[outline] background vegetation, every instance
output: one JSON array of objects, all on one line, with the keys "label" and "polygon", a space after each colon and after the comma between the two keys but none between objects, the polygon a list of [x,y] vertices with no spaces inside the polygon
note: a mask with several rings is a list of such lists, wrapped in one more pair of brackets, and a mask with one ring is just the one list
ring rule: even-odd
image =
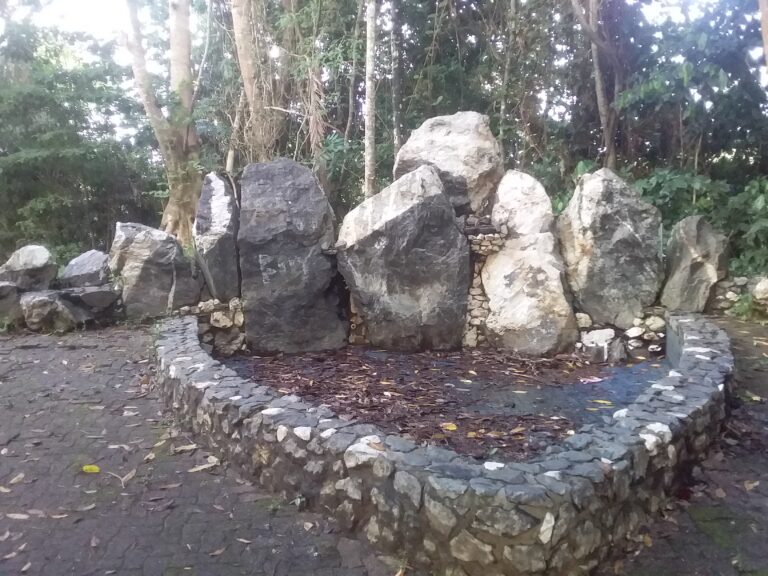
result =
[{"label": "background vegetation", "polygon": [[[653,0],[431,0],[386,0],[377,4],[378,35],[375,50],[377,187],[389,183],[400,128],[404,137],[428,117],[470,109],[487,114],[504,148],[506,166],[530,172],[543,182],[559,211],[566,203],[580,174],[611,163],[662,211],[666,228],[688,214],[704,214],[731,239],[735,273],[765,272],[768,267],[768,118],[758,6],[754,0]],[[193,106],[177,107],[178,90],[171,90],[167,0],[132,0],[142,18],[145,45],[158,105],[172,119],[180,108],[200,139],[193,169],[238,172],[247,162],[286,155],[315,168],[340,217],[362,198],[365,34],[363,0],[194,0],[191,5]],[[0,16],[6,20],[0,39],[0,260],[21,244],[39,240],[56,249],[62,258],[91,247],[108,248],[115,220],[136,220],[158,226],[168,194],[161,147],[148,121],[129,68],[117,64],[121,40],[109,43],[35,27],[28,16],[19,17],[19,7],[40,2],[0,0]],[[259,85],[258,106],[243,93],[243,54],[256,55],[251,73]],[[248,30],[237,30],[232,8],[249,8]],[[615,125],[608,130],[605,114],[615,116]]]}]

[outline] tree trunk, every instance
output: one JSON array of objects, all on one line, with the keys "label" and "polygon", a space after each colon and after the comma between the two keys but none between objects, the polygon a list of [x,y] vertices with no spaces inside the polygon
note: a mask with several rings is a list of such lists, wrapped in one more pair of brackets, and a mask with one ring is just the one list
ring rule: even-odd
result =
[{"label": "tree trunk", "polygon": [[402,124],[402,99],[401,64],[402,24],[400,20],[400,0],[390,0],[391,10],[391,23],[392,27],[390,36],[391,52],[391,74],[393,125],[393,148],[395,159],[403,143]]},{"label": "tree trunk", "polygon": [[764,60],[766,61],[766,65],[768,65],[768,0],[758,0],[759,4],[760,12],[762,36],[764,53]]},{"label": "tree trunk", "polygon": [[165,231],[176,236],[184,246],[192,242],[192,225],[195,217],[202,179],[197,167],[199,156],[199,141],[191,115],[193,100],[191,53],[191,42],[189,24],[189,0],[171,0],[169,4],[170,14],[171,90],[178,99],[178,103],[172,106],[170,120],[165,117],[157,102],[157,96],[146,66],[146,55],[143,44],[136,0],[127,0],[131,32],[128,47],[132,55],[132,69],[142,102],[159,145],[164,162],[169,190],[169,198],[162,217],[161,226]]},{"label": "tree trunk", "polygon": [[345,143],[350,139],[356,113],[356,101],[357,77],[359,47],[360,25],[363,15],[366,0],[358,0],[358,10],[356,18],[353,36],[353,46],[351,67],[349,77],[348,104],[348,113],[346,126],[344,134]]},{"label": "tree trunk", "polygon": [[233,121],[228,150],[226,157],[225,170],[230,176],[234,173],[235,160],[237,148],[238,136],[242,130],[244,109],[247,105],[247,101],[244,90],[242,90],[236,106],[235,116]]},{"label": "tree trunk", "polygon": [[376,194],[376,186],[375,182],[376,174],[375,139],[375,94],[376,90],[375,81],[376,22],[377,14],[377,0],[367,0],[366,27],[366,85],[365,104],[366,108],[365,115],[365,181],[364,190],[366,198]]},{"label": "tree trunk", "polygon": [[501,148],[503,160],[506,162],[505,144],[507,116],[507,94],[511,72],[512,57],[516,33],[517,4],[517,0],[510,0],[509,9],[507,15],[507,37],[505,45],[505,62],[502,81],[502,90],[499,113],[499,140]]}]

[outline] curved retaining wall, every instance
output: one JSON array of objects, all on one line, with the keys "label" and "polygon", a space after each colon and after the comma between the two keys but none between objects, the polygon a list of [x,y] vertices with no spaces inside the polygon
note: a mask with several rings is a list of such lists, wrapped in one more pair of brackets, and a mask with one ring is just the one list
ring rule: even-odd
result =
[{"label": "curved retaining wall", "polygon": [[428,566],[431,575],[476,576],[538,574],[570,576],[587,573],[607,555],[611,546],[619,546],[657,511],[689,467],[705,452],[723,422],[733,360],[727,335],[706,319],[674,316],[668,320],[668,355],[676,369],[647,389],[630,407],[619,410],[601,426],[585,426],[559,446],[551,446],[545,455],[524,463],[478,462],[445,449],[419,446],[402,437],[383,434],[377,427],[339,419],[328,408],[309,405],[296,396],[280,396],[272,389],[241,378],[201,350],[195,318],[169,319],[160,326],[156,342],[157,373],[162,396],[178,417],[233,464],[268,488],[291,499],[300,498],[311,508],[334,515],[347,530],[364,535],[376,546],[415,565]]}]

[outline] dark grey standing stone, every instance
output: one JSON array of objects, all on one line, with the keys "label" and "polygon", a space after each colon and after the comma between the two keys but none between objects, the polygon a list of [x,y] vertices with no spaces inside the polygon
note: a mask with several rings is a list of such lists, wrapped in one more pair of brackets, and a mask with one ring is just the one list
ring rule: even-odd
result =
[{"label": "dark grey standing stone", "polygon": [[0,267],[0,282],[9,282],[15,284],[21,290],[47,290],[56,277],[58,269],[51,254],[45,247],[37,245],[29,245],[16,250],[4,265]]},{"label": "dark grey standing stone", "polygon": [[370,343],[378,347],[398,350],[451,349],[460,347],[465,319],[470,273],[469,247],[466,238],[456,223],[452,206],[446,195],[436,169],[430,166],[422,166],[398,180],[380,193],[366,200],[345,217],[339,235],[339,268],[350,289],[353,300],[365,321]]},{"label": "dark grey standing stone", "polygon": [[200,278],[195,277],[191,260],[186,257],[181,246],[174,237],[162,231],[140,224],[118,222],[110,254],[109,266],[112,272],[120,277],[122,288],[122,295],[126,316],[133,319],[140,319],[165,315],[183,306],[198,304],[201,288]]},{"label": "dark grey standing stone", "polygon": [[241,180],[241,205],[238,241],[247,342],[252,350],[264,353],[297,352],[340,348],[345,344],[348,326],[342,317],[335,262],[325,251],[334,245],[334,215],[327,198],[309,169],[289,159],[279,159],[269,163],[247,165]]},{"label": "dark grey standing stone", "polygon": [[23,316],[22,310],[20,304],[20,296],[18,287],[14,284],[9,282],[0,282],[0,328],[4,327],[13,326],[19,323]]},{"label": "dark grey standing stone", "polygon": [[69,262],[66,267],[60,278],[60,285],[63,287],[75,287],[98,286],[109,283],[109,268],[108,264],[109,258],[107,254],[98,250],[90,250],[78,256]]},{"label": "dark grey standing stone", "polygon": [[703,312],[710,298],[715,284],[726,277],[728,271],[727,248],[727,239],[724,235],[717,233],[702,216],[690,216],[679,222],[673,229],[667,247],[667,280],[662,294],[661,303],[671,311],[692,312]]},{"label": "dark grey standing stone", "polygon": [[201,269],[212,296],[222,301],[228,301],[240,295],[239,269],[237,247],[237,236],[239,213],[234,192],[228,181],[214,173],[209,173],[204,180],[194,225],[194,241]]}]

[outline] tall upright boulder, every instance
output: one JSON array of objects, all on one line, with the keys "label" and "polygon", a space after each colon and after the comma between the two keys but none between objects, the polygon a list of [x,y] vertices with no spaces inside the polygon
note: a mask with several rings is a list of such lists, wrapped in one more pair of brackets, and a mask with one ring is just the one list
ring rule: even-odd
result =
[{"label": "tall upright boulder", "polygon": [[491,344],[526,355],[537,356],[561,352],[577,343],[579,333],[574,313],[566,295],[564,266],[554,234],[554,218],[549,197],[541,184],[531,176],[519,171],[508,171],[501,181],[492,213],[492,222],[498,229],[505,224],[509,233],[500,252],[488,256],[482,271],[482,280],[490,309],[486,322],[486,336]]},{"label": "tall upright boulder", "polygon": [[38,245],[27,245],[15,251],[4,265],[0,267],[0,282],[9,282],[14,284],[21,290],[46,290],[56,277],[58,269],[52,255],[45,247]]},{"label": "tall upright boulder", "polygon": [[703,312],[710,298],[715,284],[726,277],[728,272],[727,249],[727,239],[724,235],[717,233],[702,216],[690,216],[679,222],[673,229],[667,247],[667,279],[662,293],[661,304],[671,311],[690,312]]},{"label": "tall upright boulder", "polygon": [[500,146],[491,131],[488,117],[475,112],[459,112],[453,115],[431,118],[414,131],[398,153],[393,173],[397,179],[423,165],[431,165],[437,169],[444,186],[444,190],[457,212],[480,212],[486,205],[504,173]]},{"label": "tall upright boulder", "polygon": [[269,163],[247,165],[241,179],[241,204],[238,239],[242,297],[244,301],[246,336],[251,349],[263,353],[296,352],[339,348],[346,343],[347,324],[342,317],[334,258],[326,253],[334,245],[334,215],[327,198],[309,169],[291,160],[279,159]]},{"label": "tall upright boulder", "polygon": [[130,319],[141,319],[165,315],[183,306],[197,304],[201,290],[201,279],[195,275],[192,261],[186,257],[181,246],[174,237],[162,231],[140,224],[118,222],[110,254],[109,264],[111,272],[119,277],[122,288],[122,297],[126,315]]},{"label": "tall upright boulder", "polygon": [[465,318],[470,277],[470,254],[466,238],[456,223],[453,209],[436,169],[429,166],[422,166],[402,177],[380,193],[366,200],[345,217],[339,235],[339,268],[350,289],[353,301],[365,321],[370,343],[378,347],[397,350],[450,349],[460,347]]},{"label": "tall upright boulder", "polygon": [[641,198],[639,194],[609,169],[602,169],[581,179],[569,204],[557,221],[557,230],[566,267],[568,282],[578,309],[589,314],[596,323],[614,325],[623,329],[631,328],[634,318],[642,315],[643,308],[654,304],[661,286],[662,274],[659,233],[661,222],[659,210]]},{"label": "tall upright boulder", "polygon": [[223,301],[228,301],[240,295],[238,254],[237,249],[237,234],[239,218],[239,212],[234,192],[228,181],[214,173],[209,173],[204,180],[193,230],[193,235],[198,261],[208,287],[213,297]]},{"label": "tall upright boulder", "polygon": [[18,288],[15,284],[8,282],[0,282],[0,328],[18,325],[23,318],[23,314],[20,304],[20,292]]},{"label": "tall upright boulder", "polygon": [[90,250],[76,257],[69,262],[65,268],[58,282],[64,287],[78,287],[99,286],[109,283],[109,256],[104,252],[97,250]]}]

